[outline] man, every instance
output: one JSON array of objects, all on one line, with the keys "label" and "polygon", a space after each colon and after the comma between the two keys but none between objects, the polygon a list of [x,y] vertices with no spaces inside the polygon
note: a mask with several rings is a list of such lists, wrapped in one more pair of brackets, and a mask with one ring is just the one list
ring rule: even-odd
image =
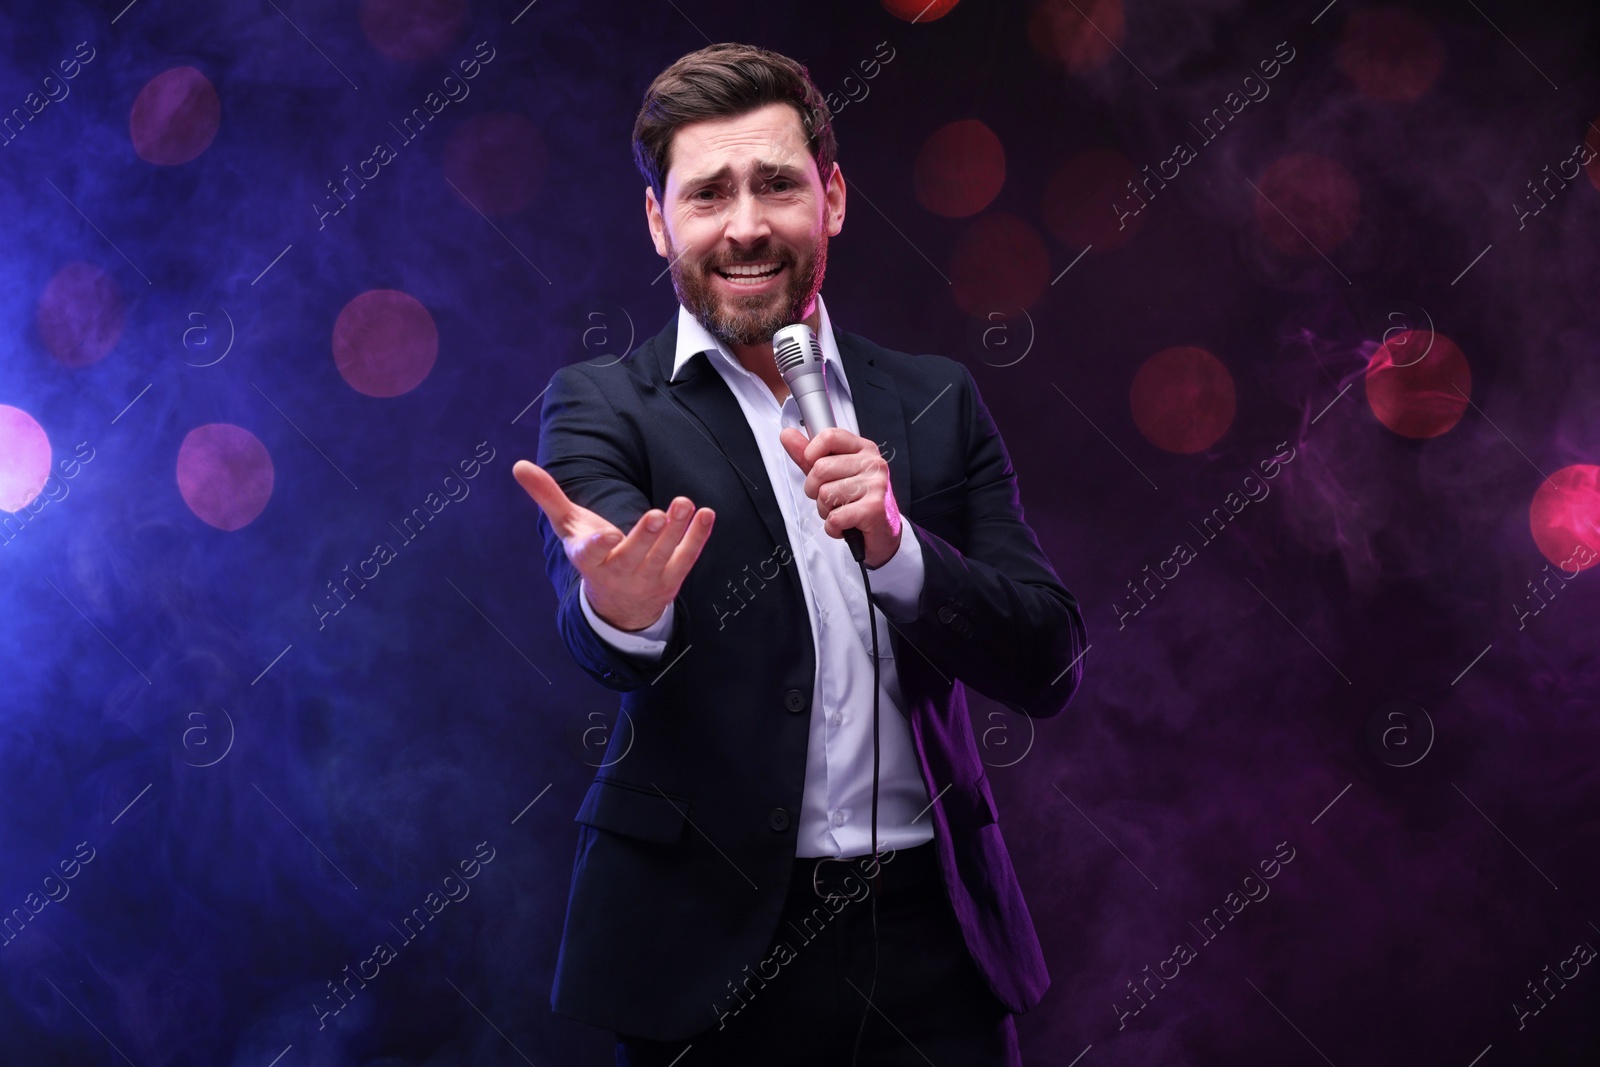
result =
[{"label": "man", "polygon": [[[517,462],[514,475],[536,502],[562,638],[587,674],[622,694],[618,732],[632,730],[632,746],[601,769],[575,817],[581,828],[551,1006],[559,1013],[615,1031],[619,1065],[921,1064],[1018,1065],[1013,1015],[1036,1004],[1049,980],[1001,834],[966,710],[964,684],[1034,718],[1058,714],[1081,680],[1083,618],[1024,522],[1010,459],[968,372],[954,360],[894,352],[832,326],[820,294],[828,238],[841,232],[847,195],[827,110],[802,65],[749,45],[719,44],[680,58],[650,85],[633,132],[651,238],[669,267],[681,308],[663,331],[617,364],[562,367],[544,399],[537,463]],[[818,333],[837,427],[808,437],[773,357],[773,332],[801,321]],[[873,685],[874,624],[844,530],[861,531],[875,608],[878,685]],[[878,857],[871,845],[874,695],[879,701]]]}]

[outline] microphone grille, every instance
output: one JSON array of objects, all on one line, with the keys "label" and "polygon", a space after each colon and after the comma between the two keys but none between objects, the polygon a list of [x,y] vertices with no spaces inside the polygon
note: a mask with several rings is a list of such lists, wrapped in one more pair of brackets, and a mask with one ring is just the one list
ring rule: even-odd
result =
[{"label": "microphone grille", "polygon": [[822,357],[819,344],[814,333],[807,324],[801,323],[782,328],[773,336],[774,357],[779,372],[785,374],[809,362],[822,363]]}]

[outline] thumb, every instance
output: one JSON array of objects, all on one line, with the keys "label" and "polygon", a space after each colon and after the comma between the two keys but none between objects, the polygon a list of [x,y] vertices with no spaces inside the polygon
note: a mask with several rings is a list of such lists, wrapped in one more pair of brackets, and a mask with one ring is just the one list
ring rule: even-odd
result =
[{"label": "thumb", "polygon": [[779,435],[780,443],[788,454],[804,473],[809,474],[811,464],[806,461],[805,452],[810,440],[798,429],[793,427],[785,427]]},{"label": "thumb", "polygon": [[585,536],[577,540],[576,546],[569,549],[569,557],[581,574],[587,577],[597,571],[609,554],[623,539],[623,533],[614,526]]}]

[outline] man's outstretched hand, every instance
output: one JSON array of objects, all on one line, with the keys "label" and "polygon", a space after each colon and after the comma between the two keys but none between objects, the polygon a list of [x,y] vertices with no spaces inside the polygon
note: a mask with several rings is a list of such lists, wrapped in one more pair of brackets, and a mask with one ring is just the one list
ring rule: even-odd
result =
[{"label": "man's outstretched hand", "polygon": [[675,497],[668,511],[653,508],[645,513],[626,536],[610,521],[570,500],[547,470],[525,459],[513,465],[513,476],[539,506],[563,542],[566,554],[585,582],[590,605],[603,620],[623,631],[641,631],[659,619],[674,598],[709,537],[715,517],[711,508],[696,509],[688,497]]}]

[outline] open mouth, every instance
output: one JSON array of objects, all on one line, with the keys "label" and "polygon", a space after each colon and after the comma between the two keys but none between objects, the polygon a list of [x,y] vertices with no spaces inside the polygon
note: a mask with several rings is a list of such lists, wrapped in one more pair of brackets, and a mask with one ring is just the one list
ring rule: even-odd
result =
[{"label": "open mouth", "polygon": [[720,268],[713,268],[714,272],[735,288],[759,288],[778,276],[785,268],[785,263],[769,261],[764,263],[736,264]]}]

